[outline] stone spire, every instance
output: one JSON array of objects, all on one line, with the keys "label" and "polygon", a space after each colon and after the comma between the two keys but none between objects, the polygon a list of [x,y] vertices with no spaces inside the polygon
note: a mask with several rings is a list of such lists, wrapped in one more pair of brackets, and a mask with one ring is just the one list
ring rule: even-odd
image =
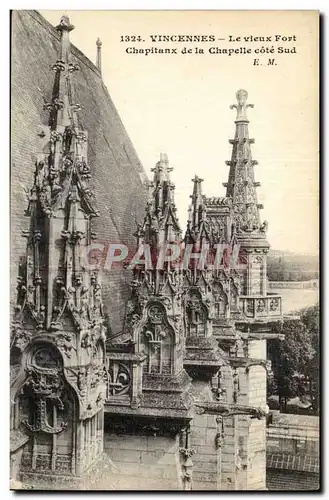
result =
[{"label": "stone spire", "polygon": [[205,214],[206,212],[202,195],[202,188],[201,183],[202,185],[203,180],[196,175],[192,180],[193,184],[193,192],[190,196],[191,200],[191,203],[189,208],[188,229],[194,232],[199,230],[201,222],[205,219]]},{"label": "stone spire", "polygon": [[[46,314],[46,328],[54,328],[59,318],[55,319],[58,305],[64,300],[79,324],[79,320],[73,305],[81,306],[85,288],[89,289],[90,281],[82,266],[82,249],[91,241],[90,218],[97,216],[91,191],[88,184],[91,176],[87,160],[87,132],[83,130],[79,124],[77,113],[81,106],[74,101],[74,88],[72,84],[72,74],[79,69],[71,60],[69,33],[73,28],[67,17],[63,16],[57,28],[61,35],[61,39],[58,58],[52,68],[55,72],[52,101],[43,106],[49,113],[49,127],[43,128],[38,134],[40,138],[39,150],[29,204],[26,214],[31,216],[31,227],[42,234],[37,227],[44,218],[43,226],[52,226],[54,233],[43,230],[43,239],[40,235],[38,240],[49,246],[48,265],[48,275],[43,277],[48,287],[45,306]],[[38,265],[39,253],[31,249],[30,262],[32,268]],[[61,251],[55,250],[56,245],[51,242],[56,233],[63,243]],[[73,301],[72,303],[63,297],[67,292]]]},{"label": "stone spire", "polygon": [[150,244],[152,248],[157,248],[165,242],[180,242],[181,236],[181,231],[176,214],[177,211],[174,200],[174,191],[175,187],[170,178],[170,173],[173,169],[169,165],[167,154],[161,152],[160,159],[152,170],[154,173],[153,180],[149,185],[149,193],[150,197],[146,209],[146,214],[143,225],[139,229],[137,235],[140,243],[142,237],[144,243]]},{"label": "stone spire", "polygon": [[60,23],[56,28],[61,35],[61,39],[57,62],[50,67],[55,71],[55,79],[53,89],[53,95],[52,102],[45,105],[45,107],[50,113],[50,125],[54,130],[57,126],[66,126],[70,125],[77,126],[77,116],[76,111],[80,110],[80,106],[74,103],[74,98],[73,89],[71,81],[71,74],[79,70],[78,65],[71,62],[71,55],[69,34],[75,27],[71,25],[68,16],[62,16]]},{"label": "stone spire", "polygon": [[[213,249],[212,246],[213,241],[212,236],[212,228],[207,219],[207,211],[205,202],[205,198],[202,194],[202,184],[203,180],[196,175],[192,180],[193,184],[193,191],[191,196],[190,194],[191,202],[188,211],[188,216],[187,227],[184,239],[185,245],[187,245],[186,250],[188,245],[192,245],[193,252],[199,253],[201,252],[206,261]],[[196,274],[196,269],[201,263],[193,259],[189,261],[189,268],[193,268]]]},{"label": "stone spire", "polygon": [[99,37],[98,37],[96,41],[97,52],[96,65],[100,72],[101,74],[102,70],[102,56],[101,51],[102,43]]},{"label": "stone spire", "polygon": [[[57,28],[61,35],[58,59],[51,67],[55,72],[52,100],[44,106],[49,112],[49,126],[39,128],[39,151],[35,165],[34,182],[30,195],[26,215],[30,217],[30,229],[23,234],[27,239],[26,259],[20,266],[16,312],[12,332],[11,346],[16,360],[20,359],[19,376],[14,374],[11,380],[13,407],[17,425],[21,423],[32,433],[32,459],[25,462],[25,472],[38,475],[36,464],[39,460],[51,461],[50,476],[60,475],[63,465],[58,457],[57,440],[56,436],[67,429],[81,440],[85,439],[85,453],[82,457],[79,440],[74,438],[65,457],[72,476],[81,479],[84,472],[101,455],[103,448],[103,412],[106,389],[105,382],[105,337],[101,290],[97,273],[89,270],[85,257],[92,238],[90,219],[97,215],[88,183],[91,176],[87,158],[87,133],[80,126],[77,113],[81,106],[74,100],[72,75],[79,68],[71,60],[69,33],[73,28],[67,16],[63,16]],[[39,443],[46,441],[51,451],[49,457],[39,455]],[[23,409],[21,399],[29,398]]]},{"label": "stone spire", "polygon": [[[167,155],[161,152],[160,159],[152,170],[154,174],[153,180],[149,185],[149,198],[143,223],[137,226],[137,251],[129,266],[133,271],[133,279],[131,285],[131,294],[127,304],[123,338],[127,345],[131,344],[133,352],[126,355],[125,359],[133,360],[132,356],[138,356],[143,365],[133,384],[140,389],[136,397],[139,402],[138,415],[147,420],[156,415],[158,428],[164,426],[168,417],[174,421],[176,425],[186,427],[186,420],[192,407],[192,399],[189,393],[190,380],[183,367],[184,339],[182,272],[178,261],[181,238],[181,231],[177,219],[173,193],[174,187],[170,179],[170,169]],[[125,360],[113,355],[111,349],[117,348],[109,342],[107,353],[113,366],[119,361],[121,366]],[[118,415],[122,414],[122,404],[118,409]],[[124,420],[127,416],[121,416]]]},{"label": "stone spire", "polygon": [[260,186],[260,182],[255,182],[254,167],[258,162],[252,159],[250,144],[254,144],[254,139],[249,139],[247,109],[255,106],[252,104],[247,104],[248,93],[244,90],[238,90],[236,94],[237,104],[231,105],[231,109],[236,109],[237,115],[235,122],[236,125],[235,138],[229,142],[233,145],[231,160],[226,162],[230,168],[228,182],[223,184],[227,189],[226,196],[231,198],[233,203],[233,216],[237,233],[253,233],[253,236],[257,235],[264,238],[267,227],[267,222],[261,224],[259,210],[264,207],[257,201],[256,187]]},{"label": "stone spire", "polygon": [[[202,194],[202,179],[196,176],[192,179],[193,185],[187,227],[184,240],[185,244],[184,253],[184,268],[183,272],[184,280],[184,303],[186,348],[184,362],[184,367],[192,378],[197,378],[200,374],[203,378],[207,376],[211,378],[218,370],[222,363],[222,359],[218,350],[217,342],[212,336],[213,305],[214,301],[211,286],[213,282],[214,242],[211,225],[207,219],[207,214],[205,198]],[[197,258],[190,258],[193,253]]]}]

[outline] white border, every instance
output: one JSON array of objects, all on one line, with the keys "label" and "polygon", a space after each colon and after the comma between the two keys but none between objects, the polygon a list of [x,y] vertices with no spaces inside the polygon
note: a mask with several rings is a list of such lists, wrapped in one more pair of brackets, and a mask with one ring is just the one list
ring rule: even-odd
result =
[{"label": "white border", "polygon": [[[0,204],[2,221],[1,228],[1,247],[0,288],[1,298],[0,302],[1,326],[0,367],[1,393],[4,394],[0,413],[1,423],[0,485],[1,498],[7,498],[13,495],[9,490],[9,390],[9,281],[9,230],[9,117],[9,52],[10,48],[9,9],[32,9],[31,3],[25,0],[17,2],[8,2],[3,0],[0,6],[0,13],[1,27],[0,31],[1,63],[0,121],[1,129],[0,138],[1,163]],[[293,0],[261,1],[225,0],[219,1],[211,0],[156,0],[133,1],[129,0],[116,0],[87,2],[83,0],[68,1],[58,4],[49,0],[45,0],[35,9],[64,10],[107,10],[111,9],[124,10],[229,10],[319,10],[324,16],[323,22],[324,28],[322,49],[325,53],[322,61],[325,65],[322,69],[323,77],[322,86],[324,90],[328,85],[327,76],[328,58],[328,38],[325,32],[328,28],[329,4],[327,0],[316,1],[308,0],[291,1]],[[329,415],[329,411],[325,393],[327,377],[326,360],[329,359],[327,349],[329,343],[324,341],[328,322],[326,306],[323,301],[323,323],[322,328],[324,353],[322,351],[322,361],[324,372],[323,383],[323,413],[322,444],[324,465],[328,463],[328,446],[326,446],[325,416]],[[327,207],[325,194],[329,193],[328,186],[328,176],[324,175],[327,168],[328,144],[325,140],[325,131],[323,126],[323,142],[322,163],[324,188],[322,192],[323,202],[322,210],[323,224],[323,236],[328,232]],[[326,102],[322,102],[322,121],[327,123],[328,113],[328,106]],[[329,263],[328,248],[323,237],[323,260]],[[66,493],[69,497],[83,499],[83,495]],[[323,278],[328,282],[328,269],[324,268]],[[218,492],[221,498],[229,497],[230,493]],[[324,487],[326,486],[324,466],[322,470]],[[205,496],[201,493],[193,493],[194,498]],[[109,492],[112,498],[123,495]],[[244,498],[250,496],[252,493],[240,493]],[[37,497],[31,492],[30,498]]]}]

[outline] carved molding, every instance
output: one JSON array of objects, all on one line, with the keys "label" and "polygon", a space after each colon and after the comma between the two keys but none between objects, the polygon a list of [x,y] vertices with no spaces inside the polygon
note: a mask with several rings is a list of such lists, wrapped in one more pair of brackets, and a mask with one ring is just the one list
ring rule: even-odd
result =
[{"label": "carved molding", "polygon": [[236,404],[232,405],[219,402],[203,402],[195,401],[195,410],[197,414],[201,415],[205,413],[208,414],[215,415],[217,414],[223,417],[229,417],[235,415],[249,415],[254,418],[261,419],[265,418],[267,411],[264,409],[256,407],[237,405]]}]

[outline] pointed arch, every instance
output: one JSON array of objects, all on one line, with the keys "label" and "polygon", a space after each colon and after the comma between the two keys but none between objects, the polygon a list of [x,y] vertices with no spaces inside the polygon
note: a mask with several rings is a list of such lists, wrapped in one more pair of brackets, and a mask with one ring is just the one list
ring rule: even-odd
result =
[{"label": "pointed arch", "polygon": [[187,293],[185,297],[185,314],[186,318],[187,332],[189,336],[200,336],[204,337],[207,336],[207,323],[209,315],[208,309],[204,303],[203,304],[202,295],[199,289],[195,287],[191,287]]},{"label": "pointed arch", "polygon": [[144,372],[149,374],[166,375],[170,375],[174,373],[175,359],[175,351],[174,347],[176,342],[176,337],[174,328],[169,323],[165,306],[160,301],[151,301],[145,309],[143,319],[138,332],[138,351],[146,353],[147,357],[144,363]]}]

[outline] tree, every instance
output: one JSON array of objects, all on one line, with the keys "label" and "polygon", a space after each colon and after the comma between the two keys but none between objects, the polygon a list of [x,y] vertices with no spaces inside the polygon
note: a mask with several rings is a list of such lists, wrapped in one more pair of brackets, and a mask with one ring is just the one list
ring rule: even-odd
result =
[{"label": "tree", "polygon": [[320,322],[319,313],[319,302],[316,305],[309,307],[304,308],[299,312],[301,320],[310,332],[314,339],[318,341],[319,339]]},{"label": "tree", "polygon": [[310,332],[302,320],[285,320],[282,327],[278,326],[273,327],[275,332],[285,334],[284,340],[276,339],[269,343],[269,357],[272,362],[272,369],[274,381],[271,385],[275,390],[279,397],[280,411],[287,411],[287,400],[297,396],[301,397],[310,392],[308,387],[309,383],[309,372],[311,368],[315,352],[312,346],[312,337]]},{"label": "tree", "polygon": [[320,339],[319,335],[320,331],[320,326],[319,303],[314,306],[305,308],[300,311],[300,317],[302,322],[309,332],[311,345],[313,350],[313,354],[312,358],[306,361],[303,372],[305,379],[305,383],[312,407],[314,413],[317,413],[319,409],[320,400]]}]

